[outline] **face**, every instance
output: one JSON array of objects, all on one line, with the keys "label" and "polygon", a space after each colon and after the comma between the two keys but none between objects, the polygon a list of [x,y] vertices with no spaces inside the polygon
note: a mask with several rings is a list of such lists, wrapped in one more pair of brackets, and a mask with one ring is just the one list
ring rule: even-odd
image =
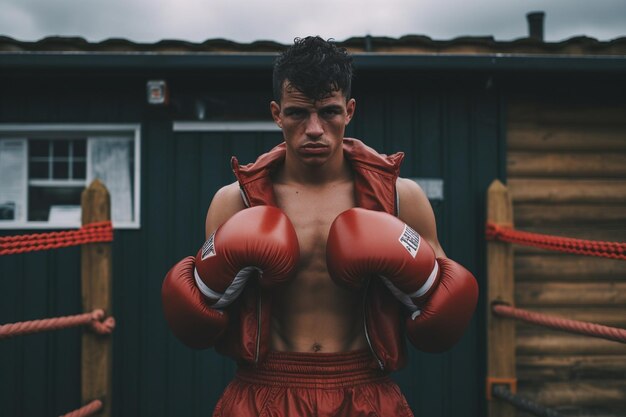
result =
[{"label": "face", "polygon": [[350,98],[347,102],[342,92],[336,90],[329,96],[317,101],[312,100],[302,93],[286,84],[283,88],[281,103],[271,102],[271,112],[276,123],[282,129],[289,157],[294,157],[306,165],[323,165],[335,156],[343,158],[341,152],[343,139],[346,128],[353,116],[355,108],[355,100]]}]

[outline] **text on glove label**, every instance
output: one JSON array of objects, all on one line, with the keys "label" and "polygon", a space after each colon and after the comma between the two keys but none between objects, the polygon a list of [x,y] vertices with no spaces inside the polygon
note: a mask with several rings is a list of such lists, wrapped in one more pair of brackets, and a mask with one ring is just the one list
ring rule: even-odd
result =
[{"label": "text on glove label", "polygon": [[419,234],[407,225],[405,227],[400,237],[399,236],[399,241],[411,255],[414,259],[418,251],[420,243],[420,238]]},{"label": "text on glove label", "polygon": [[214,244],[214,238],[215,234],[214,232],[204,244],[202,248],[202,253],[201,260],[204,260],[209,257],[217,255],[216,254]]}]

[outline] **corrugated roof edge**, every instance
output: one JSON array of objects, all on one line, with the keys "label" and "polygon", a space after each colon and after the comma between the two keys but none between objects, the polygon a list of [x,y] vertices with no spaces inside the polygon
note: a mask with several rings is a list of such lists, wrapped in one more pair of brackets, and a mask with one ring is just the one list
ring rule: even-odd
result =
[{"label": "corrugated roof edge", "polygon": [[[507,41],[499,41],[491,37],[460,37],[448,40],[434,40],[426,36],[416,35],[407,35],[399,38],[381,37],[352,37],[337,43],[355,53],[362,52],[405,54],[409,53],[422,54],[442,53],[447,54],[527,54],[570,55],[626,55],[626,36],[607,41],[602,41],[589,37],[579,36],[558,42],[544,42],[529,38],[523,38]],[[200,43],[181,40],[163,40],[153,43],[141,43],[119,38],[112,38],[97,42],[90,42],[80,37],[47,37],[37,41],[21,41],[5,36],[0,36],[0,52],[91,52],[114,53],[134,52],[171,53],[278,53],[287,46],[270,40],[260,40],[249,43],[240,43],[224,39],[209,39]]]},{"label": "corrugated roof edge", "polygon": [[0,51],[13,52],[101,52],[105,53],[126,52],[157,52],[166,53],[215,52],[278,52],[286,46],[270,41],[257,41],[247,44],[239,43],[224,39],[212,39],[199,43],[181,40],[163,40],[153,43],[140,43],[120,38],[111,38],[98,42],[90,42],[80,37],[47,37],[37,41],[21,41],[8,37],[0,35]]}]

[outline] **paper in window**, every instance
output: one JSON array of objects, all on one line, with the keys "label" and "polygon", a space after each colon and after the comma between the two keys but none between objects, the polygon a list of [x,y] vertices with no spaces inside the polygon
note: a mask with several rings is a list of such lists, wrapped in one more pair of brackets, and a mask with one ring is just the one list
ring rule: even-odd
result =
[{"label": "paper in window", "polygon": [[20,222],[25,221],[25,212],[27,197],[26,193],[27,175],[27,141],[23,138],[0,140],[0,221],[13,221]]},{"label": "paper in window", "polygon": [[124,223],[133,221],[133,203],[132,199],[133,193],[132,185],[133,181],[132,160],[133,139],[120,137],[99,137],[88,139],[88,174],[87,183],[89,184],[97,177],[107,188],[111,197],[111,215],[113,222],[120,222]]}]

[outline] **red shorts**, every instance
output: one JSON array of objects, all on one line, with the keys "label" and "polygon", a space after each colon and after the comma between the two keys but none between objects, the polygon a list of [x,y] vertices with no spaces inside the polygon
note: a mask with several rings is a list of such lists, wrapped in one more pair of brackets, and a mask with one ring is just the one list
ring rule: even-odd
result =
[{"label": "red shorts", "polygon": [[270,352],[266,360],[256,368],[240,368],[233,381],[227,387],[214,412],[213,417],[277,417],[281,416],[296,417],[371,417],[378,416],[413,417],[412,413],[398,386],[385,374],[371,367],[371,353],[365,351],[331,354],[280,352]]}]

